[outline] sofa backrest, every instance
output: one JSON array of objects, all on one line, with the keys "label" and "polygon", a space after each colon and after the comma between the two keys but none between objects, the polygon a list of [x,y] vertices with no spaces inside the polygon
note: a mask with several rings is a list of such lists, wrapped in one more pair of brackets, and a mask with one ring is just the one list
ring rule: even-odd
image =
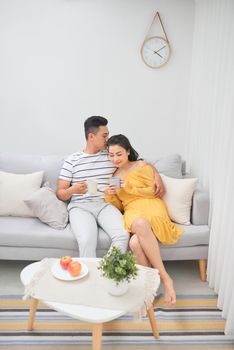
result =
[{"label": "sofa backrest", "polygon": [[[50,155],[40,155],[20,154],[5,152],[0,152],[0,171],[2,171],[19,174],[24,174],[31,173],[39,171],[44,171],[43,183],[48,181],[50,186],[55,190],[57,186],[57,180],[63,163],[66,156]],[[159,172],[171,177],[181,178],[183,174],[183,168],[185,164],[182,160],[180,155],[176,154],[172,154],[159,158],[143,158],[147,161],[151,163],[156,167]]]},{"label": "sofa backrest", "polygon": [[50,186],[54,189],[56,189],[58,176],[61,168],[63,164],[65,157],[61,156],[53,155],[47,155],[43,156],[39,155],[19,154],[4,152],[0,153],[0,170],[6,172],[18,174],[24,174],[36,172],[41,170],[44,171],[44,175],[43,182],[47,182],[48,180]]},{"label": "sofa backrest", "polygon": [[176,178],[180,178],[184,175],[185,167],[185,162],[183,161],[182,160],[180,155],[176,154],[172,154],[159,158],[147,158],[149,157],[142,158],[146,161],[149,162],[155,166],[157,168],[158,172],[170,177]]}]

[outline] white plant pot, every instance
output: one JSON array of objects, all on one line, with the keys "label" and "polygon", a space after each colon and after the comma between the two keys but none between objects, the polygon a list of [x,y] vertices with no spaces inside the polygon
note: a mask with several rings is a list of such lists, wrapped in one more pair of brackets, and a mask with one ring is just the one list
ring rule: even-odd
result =
[{"label": "white plant pot", "polygon": [[128,291],[128,282],[126,281],[121,282],[117,285],[115,281],[111,280],[108,280],[108,290],[109,294],[113,295],[114,296],[120,296],[124,294]]}]

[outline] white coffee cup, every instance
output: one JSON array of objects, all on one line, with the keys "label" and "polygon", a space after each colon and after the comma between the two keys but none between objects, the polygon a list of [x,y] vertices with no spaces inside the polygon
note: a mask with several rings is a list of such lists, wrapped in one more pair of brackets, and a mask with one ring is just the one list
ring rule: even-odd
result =
[{"label": "white coffee cup", "polygon": [[87,180],[87,188],[88,192],[90,195],[94,195],[97,194],[97,182],[93,180]]},{"label": "white coffee cup", "polygon": [[116,188],[120,188],[121,186],[121,180],[119,176],[113,176],[115,177],[111,177],[109,180],[109,184],[116,187]]}]

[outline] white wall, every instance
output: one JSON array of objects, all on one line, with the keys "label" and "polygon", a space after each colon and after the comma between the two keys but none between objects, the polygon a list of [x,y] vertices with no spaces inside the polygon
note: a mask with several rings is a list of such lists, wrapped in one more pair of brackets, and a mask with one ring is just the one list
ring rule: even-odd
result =
[{"label": "white wall", "polygon": [[[67,154],[81,149],[84,143],[83,128],[84,119],[91,115],[103,115],[109,119],[109,127],[112,134],[121,132],[128,136],[137,150],[144,155],[162,155],[174,152],[184,153],[184,126],[187,116],[187,104],[192,43],[194,12],[194,0],[13,0],[0,0],[0,113],[1,123],[0,150],[26,153],[50,154],[54,153]],[[141,60],[140,47],[156,10],[160,12],[172,49],[172,55],[167,65],[157,70],[150,69]],[[155,34],[161,34],[156,28]]]}]

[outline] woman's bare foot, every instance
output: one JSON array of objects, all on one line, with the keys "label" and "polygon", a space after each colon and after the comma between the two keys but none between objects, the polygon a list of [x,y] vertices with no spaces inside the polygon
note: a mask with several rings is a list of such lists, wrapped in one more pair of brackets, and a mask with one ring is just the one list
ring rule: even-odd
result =
[{"label": "woman's bare foot", "polygon": [[176,303],[176,294],[173,285],[173,280],[168,276],[162,281],[164,286],[164,300],[167,305],[172,305]]}]

